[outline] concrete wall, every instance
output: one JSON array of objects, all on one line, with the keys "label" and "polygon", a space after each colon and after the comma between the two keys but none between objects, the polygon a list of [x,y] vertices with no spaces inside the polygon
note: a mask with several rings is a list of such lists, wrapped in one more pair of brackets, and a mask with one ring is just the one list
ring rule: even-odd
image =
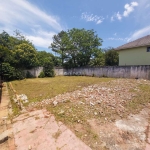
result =
[{"label": "concrete wall", "polygon": [[31,74],[32,75],[34,76],[32,77],[38,77],[41,71],[42,72],[43,71],[43,67],[37,67],[27,70],[24,70],[24,71],[26,74],[28,70],[29,71]]},{"label": "concrete wall", "polygon": [[63,76],[64,74],[64,70],[66,69],[60,68],[56,68],[54,69],[56,76]]},{"label": "concrete wall", "polygon": [[80,75],[91,76],[104,77],[121,78],[134,78],[149,79],[150,81],[150,65],[146,66],[114,66],[104,67],[90,68],[92,67],[82,68],[66,69],[55,69],[55,72],[56,76],[63,75]]},{"label": "concrete wall", "polygon": [[[133,78],[146,79],[150,80],[150,65],[141,66],[118,66],[100,67],[91,67],[79,68],[69,69],[55,68],[55,72],[56,76],[71,75],[78,75],[91,76],[104,77],[121,78]],[[38,77],[39,73],[43,71],[43,67],[37,67],[30,70],[25,70],[25,72],[29,71],[34,77]]]},{"label": "concrete wall", "polygon": [[139,48],[134,48],[117,51],[119,52],[119,66],[132,65],[150,65],[150,52],[147,52],[147,47],[137,47]]}]

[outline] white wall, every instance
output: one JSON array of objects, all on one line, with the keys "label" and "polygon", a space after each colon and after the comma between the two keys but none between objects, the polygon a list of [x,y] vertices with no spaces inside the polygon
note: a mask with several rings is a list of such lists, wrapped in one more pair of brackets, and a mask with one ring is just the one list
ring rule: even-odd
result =
[{"label": "white wall", "polygon": [[150,65],[146,66],[117,66],[101,67],[96,67],[94,68],[90,67],[82,68],[66,69],[55,69],[55,72],[56,76],[63,75],[80,75],[91,76],[104,77],[121,78],[136,78],[149,79],[150,81]]}]

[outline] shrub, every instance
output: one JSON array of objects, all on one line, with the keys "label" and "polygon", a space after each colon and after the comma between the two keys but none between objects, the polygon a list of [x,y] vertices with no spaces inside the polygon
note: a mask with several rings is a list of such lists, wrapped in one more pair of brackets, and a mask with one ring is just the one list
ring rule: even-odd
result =
[{"label": "shrub", "polygon": [[8,63],[2,63],[2,68],[0,68],[0,73],[3,74],[4,78],[7,80],[11,80],[15,78],[15,68],[13,67]]},{"label": "shrub", "polygon": [[44,78],[45,77],[45,73],[43,71],[39,73],[41,74],[37,77],[40,78]]},{"label": "shrub", "polygon": [[28,70],[26,73],[26,78],[33,78],[34,77]]},{"label": "shrub", "polygon": [[19,79],[20,80],[25,79],[26,75],[24,71],[20,69],[16,69],[15,72],[15,79]]}]

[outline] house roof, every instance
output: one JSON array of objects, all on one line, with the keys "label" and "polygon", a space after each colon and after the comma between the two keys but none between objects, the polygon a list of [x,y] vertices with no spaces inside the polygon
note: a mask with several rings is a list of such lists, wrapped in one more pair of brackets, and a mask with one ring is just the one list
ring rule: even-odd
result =
[{"label": "house roof", "polygon": [[128,49],[136,47],[149,46],[150,46],[150,35],[145,36],[143,37],[128,43],[123,45],[116,48],[115,49],[115,50],[119,50]]}]

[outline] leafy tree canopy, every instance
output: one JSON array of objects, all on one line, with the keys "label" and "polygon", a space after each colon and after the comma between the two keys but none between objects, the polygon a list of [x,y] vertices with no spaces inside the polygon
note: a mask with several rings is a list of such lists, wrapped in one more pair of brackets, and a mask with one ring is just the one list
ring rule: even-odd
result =
[{"label": "leafy tree canopy", "polygon": [[94,52],[100,50],[99,48],[102,44],[102,39],[98,37],[98,36],[94,30],[90,30],[80,29],[73,28],[73,29],[66,31],[68,32],[62,31],[53,37],[53,42],[50,47],[54,52],[58,53],[62,61],[62,66],[69,67],[80,67],[89,65],[89,63],[91,59],[93,56]]},{"label": "leafy tree canopy", "polygon": [[113,49],[115,48],[110,47],[106,49],[104,49],[105,55],[105,65],[108,66],[118,66],[119,62],[119,56],[118,52]]},{"label": "leafy tree canopy", "polygon": [[3,31],[0,35],[0,64],[2,64],[0,69],[0,73],[4,75],[6,80],[7,78],[8,80],[17,79],[22,79],[26,76],[25,75],[23,71],[25,69],[29,69],[33,67],[40,66],[46,67],[49,68],[44,70],[48,70],[46,75],[50,76],[51,70],[53,75],[53,66],[54,68],[53,62],[55,58],[52,54],[45,52],[38,52],[35,48],[33,44],[28,40],[17,30],[15,32],[15,36],[10,36],[7,32]]}]

